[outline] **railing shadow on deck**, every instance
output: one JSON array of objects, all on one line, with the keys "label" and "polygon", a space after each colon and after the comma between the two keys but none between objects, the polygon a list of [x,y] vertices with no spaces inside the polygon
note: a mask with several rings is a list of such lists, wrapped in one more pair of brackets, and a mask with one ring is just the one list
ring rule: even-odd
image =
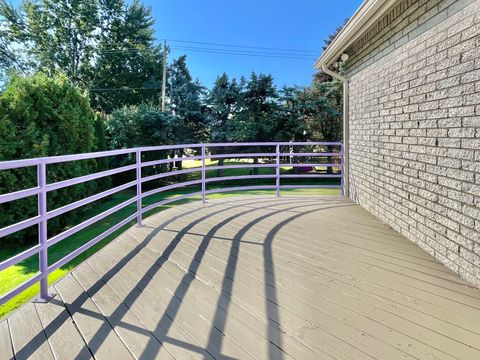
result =
[{"label": "railing shadow on deck", "polygon": [[[217,308],[222,304],[221,309],[227,313],[229,303],[232,301],[232,287],[239,257],[239,247],[247,232],[263,221],[276,215],[298,209],[302,210],[274,225],[264,237],[263,252],[265,266],[264,285],[267,317],[266,321],[268,341],[276,347],[278,351],[269,346],[269,358],[282,359],[282,342],[276,288],[272,281],[275,277],[272,248],[276,234],[289,223],[307,214],[344,207],[353,206],[333,199],[320,208],[316,200],[293,198],[288,209],[275,209],[275,199],[271,199],[269,204],[268,200],[262,199],[262,206],[248,207],[243,211],[231,215],[210,229],[201,240],[201,244],[193,257],[187,272],[174,293],[156,329],[148,330],[123,322],[112,324],[101,314],[83,309],[82,304],[95,294],[144,248],[169,225],[186,216],[193,216],[194,219],[178,231],[165,250],[160,254],[151,267],[137,283],[122,303],[127,305],[116,309],[109,318],[121,319],[140,293],[148,287],[149,282],[167,260],[185,235],[197,225],[211,217],[239,207],[235,199],[217,204],[207,204],[205,208],[194,209],[177,215],[158,225],[123,258],[94,284],[71,304],[66,304],[67,308],[74,309],[86,315],[95,317],[103,321],[102,328],[94,335],[96,347],[87,343],[84,349],[90,351],[94,354],[109,332],[114,331],[113,326],[119,326],[151,337],[140,359],[150,359],[160,352],[163,343],[169,343],[188,350],[216,358],[229,359],[223,354],[219,353],[223,339],[221,335],[225,329],[226,318],[221,316],[216,311],[208,339],[208,343],[205,348],[167,336],[169,328],[162,325],[167,317],[173,322],[188,288],[193,280],[209,244],[214,238],[219,229],[226,226],[231,222],[253,212],[269,209],[273,210],[245,224],[232,238],[230,250],[218,299]],[[33,352],[39,339],[33,339],[16,354],[21,358],[28,358]],[[63,315],[52,321],[46,333],[55,333],[65,319]],[[250,203],[242,202],[241,206],[258,204],[258,200],[252,199]],[[209,210],[208,214],[197,217],[197,212]],[[52,303],[64,306],[60,300],[52,299]],[[83,352],[78,354],[77,360],[82,359]],[[220,204],[220,209],[214,210]],[[68,315],[74,316],[75,312]]]}]

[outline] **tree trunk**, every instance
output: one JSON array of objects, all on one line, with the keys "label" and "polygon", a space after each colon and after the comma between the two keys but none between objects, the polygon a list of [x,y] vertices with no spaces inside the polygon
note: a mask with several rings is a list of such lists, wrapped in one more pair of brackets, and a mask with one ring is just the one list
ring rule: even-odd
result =
[{"label": "tree trunk", "polygon": [[[258,175],[259,173],[259,169],[258,167],[254,167],[252,172],[254,176],[255,175]],[[259,164],[258,163],[258,157],[255,157],[253,163],[255,165]]]},{"label": "tree trunk", "polygon": [[[217,177],[222,177],[223,175],[223,169],[217,169]],[[218,161],[218,166],[223,166],[225,160],[224,158],[220,158]]]},{"label": "tree trunk", "polygon": [[[168,163],[168,171],[172,171],[175,164],[172,160],[171,162]],[[173,159],[175,154],[173,153],[175,152],[171,152],[169,157],[172,159]]]},{"label": "tree trunk", "polygon": [[[333,167],[331,166],[327,166],[326,173],[331,175],[332,173],[333,175]],[[327,158],[327,162],[330,164],[334,163],[333,162],[333,158],[332,156],[328,156]],[[327,152],[331,153],[332,151],[333,153],[333,147],[331,146],[327,146]]]}]

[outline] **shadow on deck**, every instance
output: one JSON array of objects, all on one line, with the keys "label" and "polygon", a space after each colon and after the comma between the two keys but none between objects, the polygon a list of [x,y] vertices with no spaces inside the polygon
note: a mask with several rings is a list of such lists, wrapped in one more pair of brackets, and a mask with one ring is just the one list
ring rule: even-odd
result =
[{"label": "shadow on deck", "polygon": [[278,199],[258,196],[212,201],[202,207],[199,203],[177,206],[146,219],[144,228],[133,227],[101,251],[83,263],[51,289],[57,296],[48,304],[27,304],[0,324],[0,357],[22,359],[182,359],[429,359],[480,359],[480,292],[468,285],[419,248],[351,202],[337,198],[287,197]]}]

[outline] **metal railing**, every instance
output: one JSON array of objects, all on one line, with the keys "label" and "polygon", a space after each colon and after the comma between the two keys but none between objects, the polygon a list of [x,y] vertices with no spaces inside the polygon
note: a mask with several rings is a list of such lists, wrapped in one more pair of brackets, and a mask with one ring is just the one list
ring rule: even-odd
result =
[{"label": "metal railing", "polygon": [[[276,196],[280,196],[281,189],[302,188],[335,188],[343,190],[344,179],[343,144],[336,142],[264,142],[260,143],[235,143],[189,144],[147,147],[20,160],[0,162],[0,171],[31,167],[37,167],[37,187],[0,195],[0,204],[34,196],[38,196],[38,215],[0,229],[0,241],[4,237],[36,225],[38,226],[38,244],[20,253],[0,262],[0,272],[34,255],[39,254],[39,272],[34,276],[10,291],[0,296],[0,305],[12,298],[36,283],[40,282],[40,301],[46,301],[51,297],[48,293],[48,275],[125,225],[136,219],[137,225],[142,226],[142,215],[148,211],[171,202],[194,196],[201,196],[203,204],[207,195],[222,192],[248,190],[275,190]],[[59,189],[135,170],[135,180],[126,183],[52,210],[47,210],[47,197],[49,192]],[[50,238],[47,233],[48,221],[58,216],[129,188],[136,188],[136,193],[133,197]],[[49,247],[128,206],[136,202],[136,211],[94,238],[85,243],[63,258],[52,264],[48,264],[48,251]],[[47,182],[47,170],[48,165],[91,159],[110,157],[120,155],[135,156],[135,162],[132,164],[52,183]],[[201,162],[200,166],[184,169],[164,172],[142,177],[142,169],[187,160],[196,160]],[[207,171],[223,169],[241,169],[244,168],[274,168],[274,174],[256,174],[233,176],[207,177]],[[142,200],[151,195],[193,185],[201,185],[201,190],[165,199],[144,207]],[[142,192],[142,185],[147,182],[172,176],[192,173],[200,172],[200,178],[162,186]],[[270,179],[276,181],[271,185],[252,185],[216,188],[207,190],[207,184],[234,180],[238,181],[247,179]],[[285,167],[328,167],[340,169],[337,173],[314,174],[306,173],[281,174],[281,169]],[[321,178],[340,178],[340,185],[316,184],[290,184],[282,185],[281,180],[290,178],[316,179]],[[206,160],[241,159],[272,159],[270,163],[248,162],[231,165],[206,166]],[[191,155],[178,158],[170,157],[147,161],[142,161],[142,156],[156,151],[180,151]],[[298,146],[307,147],[315,147],[321,150],[326,148],[328,152],[295,152],[291,150]],[[297,163],[291,160],[299,158],[313,158],[317,160],[307,163]],[[258,152],[260,148],[273,148],[275,152]],[[237,153],[225,153],[228,148],[236,148]],[[257,152],[242,152],[237,149],[253,149]],[[291,161],[281,163],[282,159],[288,159]],[[289,150],[283,152],[284,147]]]}]

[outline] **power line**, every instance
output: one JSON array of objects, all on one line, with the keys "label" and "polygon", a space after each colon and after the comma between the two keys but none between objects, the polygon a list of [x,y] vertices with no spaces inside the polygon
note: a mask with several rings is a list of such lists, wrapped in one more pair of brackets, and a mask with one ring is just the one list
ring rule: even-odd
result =
[{"label": "power line", "polygon": [[149,50],[147,49],[131,48],[127,48],[125,49],[113,49],[101,50],[97,50],[98,52],[103,53],[107,53],[124,52],[139,52],[145,50]]},{"label": "power line", "polygon": [[[176,45],[174,46],[170,46],[170,49],[175,50],[192,51],[197,52],[217,54],[236,55],[244,56],[263,57],[267,58],[288,59],[302,59],[312,61],[316,59],[313,56],[305,54],[285,53],[272,52],[239,50],[214,48],[203,47],[181,46]],[[99,50],[99,52],[104,53],[113,53],[136,52],[141,51],[141,49],[130,48],[132,49],[121,49]]]},{"label": "power line", "polygon": [[201,50],[185,48],[186,47],[172,47],[172,49],[181,50],[191,51],[204,53],[219,54],[233,55],[246,56],[259,57],[268,58],[287,59],[306,60],[311,61],[315,59],[312,57],[307,57],[293,56],[295,55],[289,56],[269,55],[265,55],[250,53],[237,53],[226,51]]},{"label": "power line", "polygon": [[122,91],[141,90],[161,90],[161,88],[159,87],[138,87],[134,88],[128,87],[122,87],[118,88],[91,88],[88,90],[93,91]]},{"label": "power line", "polygon": [[[305,56],[312,55],[316,55],[320,52],[317,50],[308,50],[294,49],[278,48],[264,47],[252,46],[238,45],[219,43],[192,41],[182,40],[166,39],[166,41],[202,45],[235,48],[248,49],[244,51],[255,52],[252,50],[247,50],[250,49],[267,50],[272,51],[280,51],[287,52],[289,53],[284,55],[298,55]],[[139,48],[127,48],[125,49],[112,49],[98,50],[98,52],[107,53],[122,52],[137,51],[148,50],[147,48],[143,49]],[[216,49],[209,47],[205,49],[229,51],[241,51],[243,50],[227,49]],[[187,45],[173,45],[177,47],[182,46],[189,46]],[[266,52],[258,52],[261,53],[268,53]],[[289,54],[294,53],[296,54]]]},{"label": "power line", "polygon": [[284,53],[274,52],[256,51],[238,50],[233,50],[217,48],[202,47],[182,46],[175,45],[170,48],[178,49],[193,50],[197,50],[216,51],[234,54],[242,54],[269,55],[276,56],[274,55],[292,57],[290,56],[309,58],[310,60],[313,56],[304,54]]},{"label": "power line", "polygon": [[[170,49],[183,50],[218,54],[241,55],[247,56],[265,57],[276,58],[297,59],[301,59],[316,60],[313,56],[305,54],[285,53],[270,52],[258,51],[234,50],[217,48],[199,47],[181,46],[170,46]],[[99,52],[104,53],[115,53],[134,52],[138,52],[142,50],[140,49],[130,48],[132,49],[121,49],[99,50]]]},{"label": "power line", "polygon": [[318,54],[320,50],[311,50],[289,49],[281,48],[261,47],[255,46],[235,45],[231,44],[213,43],[207,42],[189,41],[183,40],[165,39],[166,41],[175,42],[195,44],[206,45],[220,46],[229,47],[239,48],[254,49],[281,51],[298,52]]}]

